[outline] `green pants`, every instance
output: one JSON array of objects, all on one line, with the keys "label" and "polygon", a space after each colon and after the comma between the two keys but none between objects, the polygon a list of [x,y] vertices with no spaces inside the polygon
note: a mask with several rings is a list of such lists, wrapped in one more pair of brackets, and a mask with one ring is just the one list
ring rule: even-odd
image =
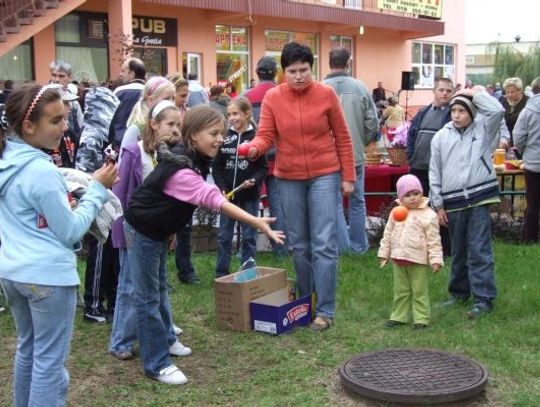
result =
[{"label": "green pants", "polygon": [[411,321],[411,310],[413,323],[429,324],[431,316],[430,302],[429,297],[429,282],[430,270],[429,266],[416,264],[401,266],[393,263],[394,287],[394,295],[392,311],[390,319],[396,321],[407,323]]}]

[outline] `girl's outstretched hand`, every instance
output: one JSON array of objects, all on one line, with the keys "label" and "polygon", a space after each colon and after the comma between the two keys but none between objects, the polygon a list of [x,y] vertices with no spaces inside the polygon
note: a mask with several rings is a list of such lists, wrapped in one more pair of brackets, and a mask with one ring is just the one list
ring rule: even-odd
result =
[{"label": "girl's outstretched hand", "polygon": [[261,217],[257,219],[257,228],[266,235],[273,241],[278,244],[284,244],[285,234],[281,231],[276,231],[271,229],[270,226],[271,223],[275,222],[276,218],[275,217],[271,218],[267,217]]},{"label": "girl's outstretched hand", "polygon": [[99,169],[95,171],[92,178],[97,181],[101,183],[102,185],[108,189],[111,189],[113,185],[117,180],[118,176],[117,166],[113,163],[109,162]]}]

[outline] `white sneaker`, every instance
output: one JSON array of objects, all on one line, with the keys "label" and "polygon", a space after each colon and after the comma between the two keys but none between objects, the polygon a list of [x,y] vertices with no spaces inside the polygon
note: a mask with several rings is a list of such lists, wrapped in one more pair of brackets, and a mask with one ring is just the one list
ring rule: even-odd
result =
[{"label": "white sneaker", "polygon": [[177,385],[185,384],[189,381],[187,378],[178,367],[174,365],[171,365],[166,368],[162,369],[159,373],[160,374],[154,378],[163,383]]},{"label": "white sneaker", "polygon": [[187,356],[192,354],[192,349],[184,345],[179,341],[178,340],[170,346],[169,351],[170,355],[177,356]]},{"label": "white sneaker", "polygon": [[182,334],[183,332],[183,330],[179,327],[177,325],[173,324],[174,335],[175,334],[177,336]]}]

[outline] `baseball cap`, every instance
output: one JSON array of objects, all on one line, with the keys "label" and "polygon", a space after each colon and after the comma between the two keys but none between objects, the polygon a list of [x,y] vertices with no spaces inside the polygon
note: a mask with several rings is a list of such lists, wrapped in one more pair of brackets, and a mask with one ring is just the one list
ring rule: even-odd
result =
[{"label": "baseball cap", "polygon": [[44,87],[48,89],[53,89],[57,90],[60,94],[61,95],[62,101],[67,102],[74,101],[78,99],[78,96],[70,91],[69,87],[63,87],[62,85],[58,84],[49,84]]},{"label": "baseball cap", "polygon": [[260,59],[257,64],[256,71],[262,73],[272,75],[276,73],[277,71],[277,66],[276,62],[273,57],[265,56]]}]

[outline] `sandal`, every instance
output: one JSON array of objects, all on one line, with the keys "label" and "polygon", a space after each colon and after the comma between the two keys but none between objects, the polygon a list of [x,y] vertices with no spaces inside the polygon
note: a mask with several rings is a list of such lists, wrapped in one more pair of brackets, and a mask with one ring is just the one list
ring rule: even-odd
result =
[{"label": "sandal", "polygon": [[320,332],[328,329],[333,323],[333,322],[332,318],[327,317],[317,316],[313,321],[310,326],[311,330],[315,332]]}]

